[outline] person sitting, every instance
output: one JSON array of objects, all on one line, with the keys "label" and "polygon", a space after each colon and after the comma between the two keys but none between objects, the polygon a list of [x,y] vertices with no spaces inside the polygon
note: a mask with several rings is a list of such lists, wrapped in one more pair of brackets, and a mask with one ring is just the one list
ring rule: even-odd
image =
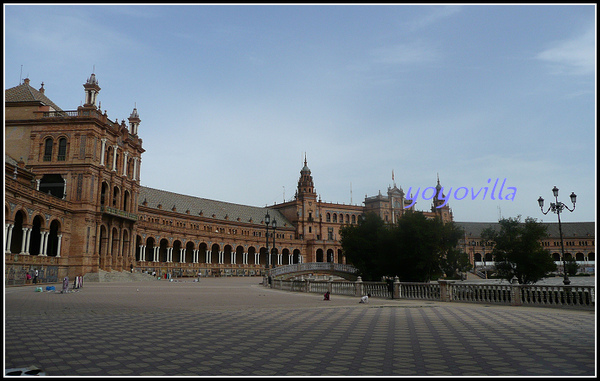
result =
[{"label": "person sitting", "polygon": [[324,295],[324,300],[330,300],[330,293],[328,290]]},{"label": "person sitting", "polygon": [[360,303],[368,303],[369,296],[370,298],[371,296],[372,295],[368,294],[362,297],[361,298],[359,302]]}]

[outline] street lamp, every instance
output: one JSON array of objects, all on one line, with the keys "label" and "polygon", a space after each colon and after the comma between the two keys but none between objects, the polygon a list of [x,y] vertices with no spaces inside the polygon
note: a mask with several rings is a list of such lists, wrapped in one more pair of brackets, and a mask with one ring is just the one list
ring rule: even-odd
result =
[{"label": "street lamp", "polygon": [[[273,252],[275,249],[275,238],[276,234],[275,232],[277,225],[277,223],[275,219],[274,218],[272,222],[273,234],[272,232],[273,238]],[[270,263],[271,265],[271,261],[270,259]]]},{"label": "street lamp", "polygon": [[268,277],[269,263],[270,256],[269,247],[269,240],[268,233],[270,221],[270,216],[268,210],[266,216],[265,214],[266,234],[266,255],[265,259],[266,265],[265,263],[266,269],[266,274]]},{"label": "street lamp", "polygon": [[551,211],[557,214],[558,218],[560,240],[561,242],[561,252],[563,260],[563,264],[564,278],[563,282],[565,285],[569,285],[570,281],[568,278],[566,266],[566,262],[564,250],[564,246],[561,223],[560,214],[564,208],[568,210],[568,211],[573,212],[575,208],[576,199],[576,195],[573,191],[570,196],[570,199],[573,205],[573,209],[569,209],[564,203],[557,201],[558,193],[559,189],[555,185],[552,190],[556,203],[551,203],[549,208],[545,213],[543,209],[544,203],[544,199],[540,196],[538,203],[544,216]]}]

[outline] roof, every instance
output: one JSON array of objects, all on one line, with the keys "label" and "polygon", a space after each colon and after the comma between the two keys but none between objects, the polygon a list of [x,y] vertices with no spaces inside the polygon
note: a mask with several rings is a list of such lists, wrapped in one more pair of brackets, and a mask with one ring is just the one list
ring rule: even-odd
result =
[{"label": "roof", "polygon": [[[576,238],[594,238],[596,230],[595,226],[595,222],[562,222],[561,225],[563,237]],[[461,227],[465,230],[466,234],[472,237],[481,237],[481,232],[486,228],[491,227],[495,230],[499,229],[499,223],[471,222],[455,222],[455,224]],[[560,238],[558,222],[552,223],[541,222],[541,224],[547,226],[547,232],[551,238]]]},{"label": "roof", "polygon": [[[29,79],[25,79],[22,84],[12,88],[5,90],[5,103],[30,102],[39,102],[43,104],[51,107],[57,111],[64,111],[48,98],[44,94],[44,93],[36,89],[29,85]],[[42,86],[43,89],[43,83]]]},{"label": "roof", "polygon": [[158,209],[158,205],[162,205],[162,210],[173,210],[174,207],[176,212],[186,216],[188,210],[190,215],[194,215],[199,216],[201,212],[203,217],[210,218],[220,221],[238,221],[242,223],[246,223],[264,226],[264,218],[267,212],[270,214],[272,220],[277,220],[277,227],[281,228],[294,226],[277,210],[264,207],[257,207],[237,204],[179,194],[167,191],[140,186],[139,203],[140,206],[147,202],[146,208]]}]

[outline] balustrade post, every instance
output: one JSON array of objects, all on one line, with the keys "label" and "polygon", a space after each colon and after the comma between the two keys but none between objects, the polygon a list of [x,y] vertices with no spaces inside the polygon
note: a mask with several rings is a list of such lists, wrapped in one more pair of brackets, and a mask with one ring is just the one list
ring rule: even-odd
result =
[{"label": "balustrade post", "polygon": [[522,296],[521,287],[519,284],[516,276],[511,279],[511,305],[516,306],[520,306],[523,304],[522,300]]},{"label": "balustrade post", "polygon": [[328,281],[327,288],[328,292],[331,294],[333,291],[333,286],[332,288],[333,280],[333,276],[330,276]]},{"label": "balustrade post", "polygon": [[361,276],[358,276],[356,281],[355,284],[355,296],[361,297],[362,295],[363,297],[363,285]]},{"label": "balustrade post", "polygon": [[393,284],[393,298],[395,299],[399,299],[400,297],[400,282],[398,276],[395,276]]},{"label": "balustrade post", "polygon": [[442,302],[451,302],[452,300],[452,287],[453,281],[442,280],[438,280],[438,284],[440,285],[440,298]]}]

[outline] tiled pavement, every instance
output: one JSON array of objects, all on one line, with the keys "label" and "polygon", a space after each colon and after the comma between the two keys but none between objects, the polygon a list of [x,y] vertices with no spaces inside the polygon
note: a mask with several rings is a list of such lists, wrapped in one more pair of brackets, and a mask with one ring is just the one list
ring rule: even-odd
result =
[{"label": "tiled pavement", "polygon": [[200,283],[156,281],[129,283],[87,283],[80,291],[63,294],[56,292],[34,292],[35,286],[5,288],[5,368],[38,367],[51,376],[411,376],[595,376],[595,312],[558,309],[397,300],[371,299],[370,304],[359,304],[357,298],[332,295],[331,301],[323,301],[321,295],[285,292],[262,288],[258,278],[204,278]]}]

